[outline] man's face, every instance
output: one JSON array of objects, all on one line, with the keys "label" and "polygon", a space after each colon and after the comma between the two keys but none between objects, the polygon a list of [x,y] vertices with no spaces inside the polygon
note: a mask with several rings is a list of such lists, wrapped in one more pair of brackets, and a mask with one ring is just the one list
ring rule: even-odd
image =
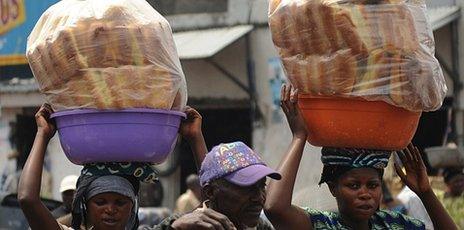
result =
[{"label": "man's face", "polygon": [[448,181],[447,185],[452,196],[459,196],[463,194],[464,190],[464,175],[460,174],[453,177]]},{"label": "man's face", "polygon": [[75,190],[67,190],[61,193],[62,195],[63,204],[67,210],[71,211],[71,209],[73,201],[74,194]]},{"label": "man's face", "polygon": [[224,180],[219,180],[212,184],[213,190],[214,191],[212,197],[208,197],[211,203],[211,208],[227,216],[238,228],[249,227],[253,227],[257,226],[260,214],[263,208],[266,198],[265,188],[266,186],[266,179],[264,178],[251,186],[243,187],[233,184]]}]

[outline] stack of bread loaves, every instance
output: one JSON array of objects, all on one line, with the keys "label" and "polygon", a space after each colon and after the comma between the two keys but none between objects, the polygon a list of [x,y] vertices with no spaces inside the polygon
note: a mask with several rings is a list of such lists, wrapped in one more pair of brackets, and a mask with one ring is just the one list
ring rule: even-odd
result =
[{"label": "stack of bread loaves", "polygon": [[415,1],[397,0],[372,0],[368,1],[342,0],[270,0],[269,22],[274,43],[278,50],[291,83],[302,93],[318,97],[330,97],[361,98],[372,101],[384,101],[395,106],[404,108],[411,111],[430,111],[439,108],[447,90],[440,66],[434,55],[434,42],[431,28],[426,19],[425,3],[420,0]]},{"label": "stack of bread loaves", "polygon": [[47,10],[38,21],[28,40],[27,57],[35,77],[39,83],[40,89],[47,97],[48,101],[58,110],[82,108],[113,109],[146,108],[174,110],[182,110],[186,103],[187,95],[185,78],[182,70],[168,22],[145,1],[141,0],[130,1],[126,0],[98,1],[76,0],[63,0]]}]

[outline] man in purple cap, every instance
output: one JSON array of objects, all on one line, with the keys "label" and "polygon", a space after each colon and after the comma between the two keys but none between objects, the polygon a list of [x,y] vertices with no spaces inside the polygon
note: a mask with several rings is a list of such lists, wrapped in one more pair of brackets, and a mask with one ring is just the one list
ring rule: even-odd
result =
[{"label": "man in purple cap", "polygon": [[259,217],[261,213],[266,199],[266,176],[280,181],[281,175],[266,165],[257,154],[242,142],[235,142],[215,146],[205,157],[201,165],[200,172],[200,183],[202,187],[202,191],[203,205],[192,212],[179,216],[174,215],[166,219],[154,229],[236,229],[243,230],[248,229],[269,230],[273,229],[270,224]]},{"label": "man in purple cap", "polygon": [[265,165],[265,164],[257,154],[242,142],[233,142],[235,143],[221,144],[215,147],[206,156],[201,166],[200,173],[200,183],[202,187],[203,196],[206,202],[207,207],[227,216],[238,229],[245,229],[258,226],[260,222],[260,214],[263,208],[266,198],[265,188],[266,184],[266,176],[277,180],[281,179],[280,174]]}]

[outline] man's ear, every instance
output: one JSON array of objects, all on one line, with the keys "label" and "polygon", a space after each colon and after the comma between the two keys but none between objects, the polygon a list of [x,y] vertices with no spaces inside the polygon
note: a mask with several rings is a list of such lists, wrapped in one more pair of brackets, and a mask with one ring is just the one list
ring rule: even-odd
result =
[{"label": "man's ear", "polygon": [[213,199],[215,195],[215,187],[210,184],[205,184],[207,185],[203,186],[201,191],[202,195],[202,199],[205,200],[213,200]]},{"label": "man's ear", "polygon": [[327,184],[331,193],[333,197],[338,197],[336,196],[337,192],[337,184],[333,182],[327,182]]}]

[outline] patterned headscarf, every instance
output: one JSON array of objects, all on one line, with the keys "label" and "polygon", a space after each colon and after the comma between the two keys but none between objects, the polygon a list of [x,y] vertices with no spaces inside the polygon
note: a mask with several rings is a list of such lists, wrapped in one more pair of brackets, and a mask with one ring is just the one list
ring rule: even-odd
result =
[{"label": "patterned headscarf", "polygon": [[341,175],[352,169],[359,168],[372,168],[378,170],[381,176],[383,175],[383,169],[387,166],[391,151],[377,150],[358,149],[342,148],[335,148],[323,147],[321,152],[322,152],[321,160],[324,166],[323,170],[319,184],[333,181]]},{"label": "patterned headscarf", "polygon": [[[156,170],[150,164],[144,163],[99,163],[85,165],[78,180],[72,210],[72,227],[75,229],[80,229],[81,224],[86,224],[87,217],[86,214],[86,205],[88,200],[95,195],[100,194],[103,192],[113,192],[127,196],[132,199],[134,206],[126,228],[133,230],[138,228],[138,205],[137,196],[140,186],[140,182],[153,183],[158,179]],[[115,181],[120,181],[120,183],[116,183],[104,189],[100,189],[101,186],[105,186],[111,178]],[[131,189],[134,191],[124,192],[120,192],[125,189]],[[118,180],[114,180],[114,176],[119,176]]]}]

